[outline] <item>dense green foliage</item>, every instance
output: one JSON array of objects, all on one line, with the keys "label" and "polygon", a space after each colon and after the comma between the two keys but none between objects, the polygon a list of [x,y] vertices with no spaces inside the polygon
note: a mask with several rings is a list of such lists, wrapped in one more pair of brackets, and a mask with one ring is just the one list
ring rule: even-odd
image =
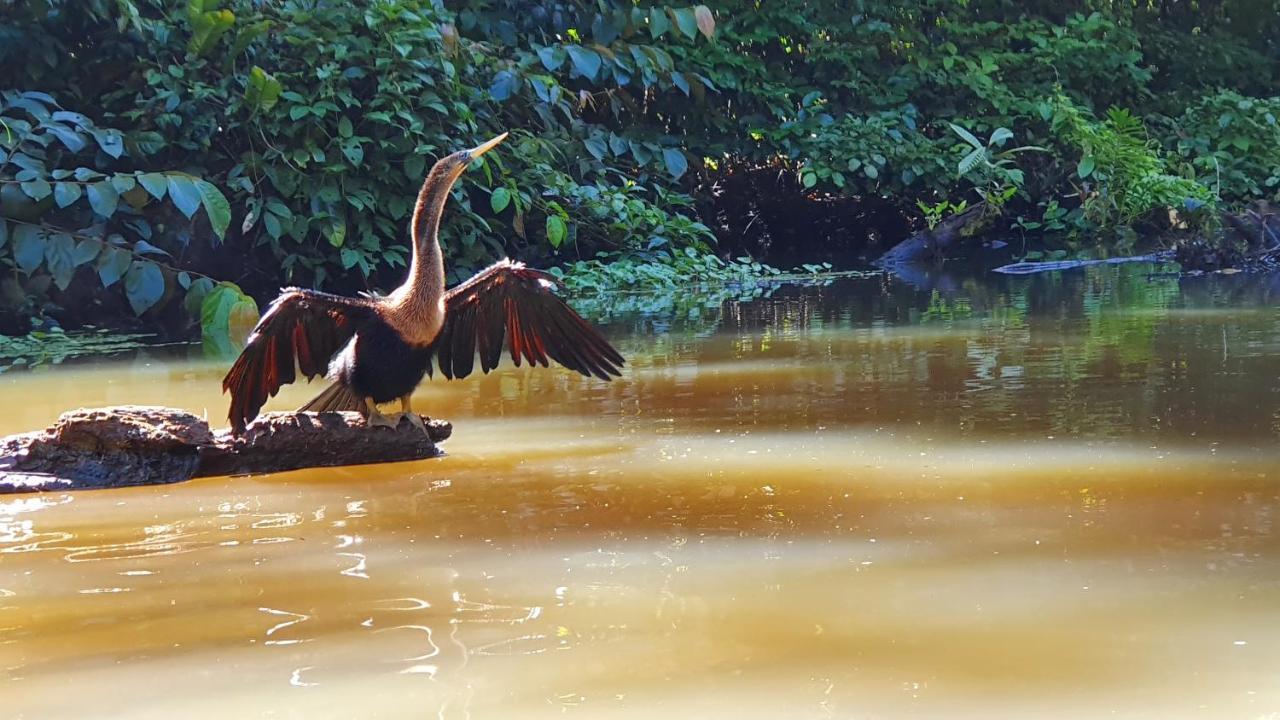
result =
[{"label": "dense green foliage", "polygon": [[[1278,52],[1267,31],[1276,3],[1229,0],[1189,3],[827,0],[713,1],[694,6],[511,0],[187,0],[47,0],[6,6],[7,24],[0,27],[0,193],[0,252],[6,305],[23,298],[29,313],[86,303],[170,319],[247,312],[237,286],[261,297],[286,282],[348,291],[391,284],[407,261],[405,226],[420,181],[433,158],[510,129],[514,137],[458,186],[443,239],[456,275],[504,254],[563,267],[577,288],[678,284],[684,276],[732,278],[765,269],[728,260],[724,223],[706,210],[725,174],[762,166],[793,177],[801,195],[887,200],[918,226],[984,200],[1000,214],[996,227],[1075,234],[1080,243],[1107,242],[1107,230],[1170,217],[1197,222],[1206,207],[1274,197],[1280,176],[1279,99],[1268,97]],[[787,268],[806,259],[770,258]]]}]

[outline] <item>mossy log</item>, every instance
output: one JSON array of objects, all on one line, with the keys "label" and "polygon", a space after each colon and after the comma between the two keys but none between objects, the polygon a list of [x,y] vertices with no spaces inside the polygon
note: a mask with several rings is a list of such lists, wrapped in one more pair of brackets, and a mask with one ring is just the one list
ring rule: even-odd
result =
[{"label": "mossy log", "polygon": [[116,487],[173,483],[199,477],[266,473],[306,468],[391,462],[432,458],[443,454],[436,444],[451,436],[451,424],[425,418],[426,434],[404,418],[396,429],[366,427],[357,412],[302,413],[265,413],[239,437],[226,430],[212,431],[205,420],[185,411],[165,407],[119,406],[68,411],[49,429],[0,438],[0,493]]}]

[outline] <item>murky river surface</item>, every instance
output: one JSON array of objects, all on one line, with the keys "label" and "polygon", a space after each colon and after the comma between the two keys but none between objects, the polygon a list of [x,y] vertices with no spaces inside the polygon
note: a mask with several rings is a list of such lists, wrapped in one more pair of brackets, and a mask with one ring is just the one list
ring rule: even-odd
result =
[{"label": "murky river surface", "polygon": [[[417,403],[456,424],[446,459],[191,482],[175,486],[9,497],[0,500],[0,715],[25,718],[527,718],[1278,717],[1280,695],[1280,279],[1148,279],[1149,267],[979,282],[942,279],[940,291],[871,278],[776,291],[768,298],[605,312],[602,321],[631,360],[623,380],[607,385],[558,372],[505,368],[490,377],[422,387]],[[0,434],[42,427],[68,407],[126,403],[178,405],[220,419],[227,406],[217,387],[227,361],[200,358],[198,347],[181,360],[158,353],[0,375]],[[289,388],[270,407],[294,407],[317,388]]]}]

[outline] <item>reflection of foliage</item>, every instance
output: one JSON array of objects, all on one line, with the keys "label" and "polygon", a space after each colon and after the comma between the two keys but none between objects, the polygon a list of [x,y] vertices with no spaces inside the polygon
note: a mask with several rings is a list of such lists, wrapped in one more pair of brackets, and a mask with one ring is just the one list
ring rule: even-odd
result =
[{"label": "reflection of foliage", "polygon": [[59,364],[69,358],[88,355],[105,355],[138,349],[146,346],[144,340],[153,336],[141,334],[118,334],[105,330],[68,334],[57,328],[47,332],[38,331],[22,337],[12,337],[0,335],[0,373],[15,367],[35,367],[48,364]]}]

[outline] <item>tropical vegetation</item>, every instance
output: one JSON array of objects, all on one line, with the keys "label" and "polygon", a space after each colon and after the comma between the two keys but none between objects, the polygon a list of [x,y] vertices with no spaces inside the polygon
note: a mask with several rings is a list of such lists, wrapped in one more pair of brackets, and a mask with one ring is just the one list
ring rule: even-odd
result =
[{"label": "tropical vegetation", "polygon": [[[1052,244],[1108,253],[1144,234],[1213,223],[1213,209],[1275,198],[1280,180],[1280,99],[1271,95],[1280,53],[1268,29],[1280,3],[1269,0],[1166,2],[962,0],[708,0],[700,5],[512,0],[41,0],[0,2],[0,217],[0,331],[22,333],[35,322],[142,325],[174,334],[251,322],[255,303],[286,283],[346,291],[385,288],[399,278],[408,258],[405,225],[424,172],[434,158],[509,129],[514,137],[458,187],[443,239],[458,277],[504,253],[555,268],[576,291],[645,286],[679,289],[696,280],[740,280],[815,261],[799,247],[774,243],[798,208],[879,208],[881,244],[981,203],[995,231],[1019,231],[1033,254]],[[809,248],[864,237],[844,224],[808,237]]]}]

